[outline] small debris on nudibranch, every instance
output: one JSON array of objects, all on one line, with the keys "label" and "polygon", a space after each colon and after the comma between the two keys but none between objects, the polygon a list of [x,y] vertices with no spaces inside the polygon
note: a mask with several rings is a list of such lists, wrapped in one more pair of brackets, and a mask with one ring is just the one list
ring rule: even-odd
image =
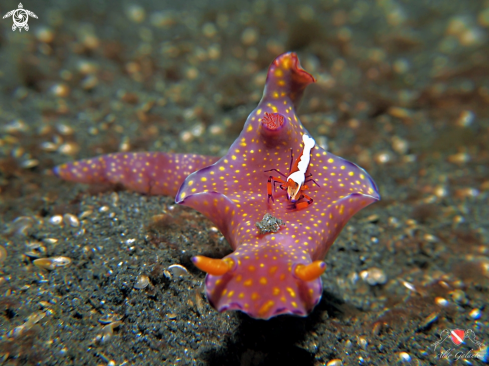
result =
[{"label": "small debris on nudibranch", "polygon": [[265,234],[273,232],[273,233],[277,232],[280,228],[281,225],[285,225],[283,221],[283,220],[276,218],[270,214],[266,213],[261,221],[255,223],[255,225],[258,229],[260,235]]}]

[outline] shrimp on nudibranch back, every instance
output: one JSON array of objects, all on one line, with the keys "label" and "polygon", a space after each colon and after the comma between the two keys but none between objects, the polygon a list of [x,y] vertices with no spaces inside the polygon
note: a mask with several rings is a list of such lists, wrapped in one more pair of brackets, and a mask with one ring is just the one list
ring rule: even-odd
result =
[{"label": "shrimp on nudibranch back", "polygon": [[[315,140],[305,134],[303,136],[304,149],[293,165],[293,154],[291,157],[289,172],[289,176],[287,176],[276,169],[269,169],[264,172],[275,171],[285,177],[285,182],[282,178],[278,177],[269,176],[267,187],[268,199],[274,201],[272,190],[272,181],[275,188],[275,183],[281,183],[280,188],[287,192],[287,198],[291,203],[288,208],[291,209],[304,209],[313,203],[313,199],[304,192],[309,187],[304,183],[312,182],[319,186],[315,180],[311,178],[312,174],[311,174],[306,177],[306,172],[308,169],[310,161],[310,154],[312,149],[315,145]],[[297,202],[305,197],[306,201]]]},{"label": "shrimp on nudibranch back", "polygon": [[[235,251],[222,259],[213,259],[201,256],[193,257],[193,263],[208,274],[205,282],[207,295],[212,305],[220,311],[240,310],[255,318],[266,319],[281,314],[307,315],[319,301],[322,293],[321,275],[326,268],[323,258],[346,223],[356,212],[380,198],[375,183],[362,168],[330,153],[317,146],[296,115],[295,109],[306,86],[316,80],[301,68],[296,53],[287,53],[278,57],[269,68],[264,94],[258,106],[249,116],[240,135],[223,158],[212,165],[193,173],[186,178],[176,197],[176,202],[197,209],[216,224]],[[288,198],[276,197],[273,204],[268,203],[271,193],[266,171],[274,170],[279,172],[289,169],[287,180],[280,182]],[[262,219],[265,212],[284,222],[277,231],[264,234],[254,225]],[[310,187],[310,196],[304,194],[304,183],[312,176],[315,184]],[[291,150],[299,157],[291,169],[290,158]],[[306,200],[300,202],[302,195]],[[292,202],[294,210],[289,209]]]},{"label": "shrimp on nudibranch back", "polygon": [[[119,153],[62,165],[54,169],[55,173],[63,179],[88,183],[103,182],[122,183],[126,188],[149,194],[176,194],[176,202],[196,209],[209,218],[222,232],[234,251],[223,259],[213,259],[202,256],[193,257],[193,263],[207,274],[205,282],[207,296],[211,304],[219,311],[240,310],[255,318],[265,319],[282,314],[307,315],[319,301],[322,293],[321,275],[325,270],[324,256],[346,223],[359,210],[380,199],[375,183],[363,169],[352,163],[325,151],[316,144],[297,116],[295,110],[307,85],[316,81],[311,75],[301,68],[296,53],[286,53],[274,60],[268,71],[264,94],[258,106],[248,118],[241,133],[224,157],[219,158],[188,154],[150,153]],[[283,188],[271,196],[269,170],[278,172],[287,179],[275,179]],[[262,230],[255,224],[261,222],[266,213],[278,224],[273,230]],[[298,157],[295,164],[291,164],[291,154]],[[280,172],[289,170],[288,176]],[[309,181],[315,183],[307,187]]]}]

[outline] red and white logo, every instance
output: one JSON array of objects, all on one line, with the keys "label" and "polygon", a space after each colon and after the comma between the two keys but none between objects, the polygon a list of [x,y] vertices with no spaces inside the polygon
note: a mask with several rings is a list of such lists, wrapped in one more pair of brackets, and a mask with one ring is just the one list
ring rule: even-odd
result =
[{"label": "red and white logo", "polygon": [[[455,360],[464,359],[470,359],[477,358],[485,362],[488,360],[487,355],[483,350],[485,346],[477,337],[475,333],[472,329],[443,329],[439,335],[439,340],[432,344],[434,351],[440,350],[436,357],[443,359],[457,359]],[[462,343],[466,346],[465,348],[459,347]],[[449,339],[453,344],[458,347],[451,346]],[[471,348],[469,351],[466,350],[467,346]]]},{"label": "red and white logo", "polygon": [[453,329],[455,330],[451,330],[450,336],[453,343],[458,346],[459,345],[462,343],[463,343],[465,336],[465,330],[459,329]]}]

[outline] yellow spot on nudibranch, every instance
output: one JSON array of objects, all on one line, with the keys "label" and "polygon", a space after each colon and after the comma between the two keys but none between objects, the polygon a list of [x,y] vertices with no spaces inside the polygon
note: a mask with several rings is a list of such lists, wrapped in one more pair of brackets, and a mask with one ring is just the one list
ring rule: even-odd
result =
[{"label": "yellow spot on nudibranch", "polygon": [[296,293],[295,292],[292,288],[288,287],[286,289],[290,296],[294,298],[296,297]]},{"label": "yellow spot on nudibranch", "polygon": [[274,301],[270,300],[263,304],[262,307],[258,310],[259,314],[263,315],[267,313],[274,305],[275,304]]},{"label": "yellow spot on nudibranch", "polygon": [[249,280],[247,280],[243,283],[245,287],[246,285],[247,287],[252,286],[253,282],[250,278]]}]

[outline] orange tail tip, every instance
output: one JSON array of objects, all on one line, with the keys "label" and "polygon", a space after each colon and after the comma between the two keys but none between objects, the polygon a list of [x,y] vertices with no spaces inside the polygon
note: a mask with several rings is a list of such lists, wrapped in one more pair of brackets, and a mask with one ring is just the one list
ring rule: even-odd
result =
[{"label": "orange tail tip", "polygon": [[211,275],[218,276],[223,275],[232,269],[234,265],[234,261],[230,258],[222,259],[214,259],[203,256],[196,256],[192,257],[192,261],[196,267],[205,272]]},{"label": "orange tail tip", "polygon": [[308,265],[297,265],[294,272],[295,276],[304,281],[312,281],[320,277],[323,272],[324,272],[326,268],[326,264],[322,261],[315,261]]}]

